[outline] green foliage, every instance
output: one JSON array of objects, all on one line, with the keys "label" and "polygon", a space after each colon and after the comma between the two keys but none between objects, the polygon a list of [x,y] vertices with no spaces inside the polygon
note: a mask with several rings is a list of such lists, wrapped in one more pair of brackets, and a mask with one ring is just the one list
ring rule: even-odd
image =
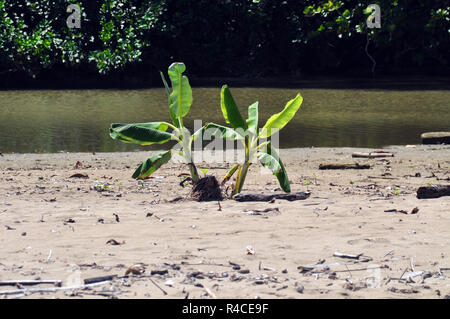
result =
[{"label": "green foliage", "polygon": [[[157,122],[130,124],[116,123],[111,124],[109,133],[111,138],[127,143],[132,143],[142,145],[162,144],[172,140],[178,141],[182,148],[182,152],[171,150],[158,153],[145,161],[138,167],[132,177],[136,179],[145,179],[169,161],[174,153],[178,154],[183,157],[190,168],[191,176],[194,182],[199,180],[198,172],[193,161],[192,152],[192,143],[194,139],[198,137],[203,128],[191,136],[187,130],[183,125],[183,117],[187,115],[193,100],[192,95],[192,91],[187,77],[182,73],[187,69],[183,63],[173,63],[168,70],[169,76],[171,80],[172,89],[169,88],[163,74],[161,73],[163,81],[168,93],[169,106],[170,114],[174,123],[172,124],[165,122]],[[167,132],[169,128],[173,129],[171,133]]]},{"label": "green foliage", "polygon": [[[354,65],[355,49],[359,47],[359,52],[369,54],[365,48],[371,43],[370,49],[377,64],[382,66],[391,68],[409,67],[414,66],[419,67],[437,65],[447,65],[450,61],[450,56],[444,52],[450,52],[450,6],[448,1],[391,1],[383,0],[374,2],[370,0],[360,1],[325,1],[315,1],[304,9],[304,13],[307,18],[311,28],[306,41],[311,45],[329,49],[333,51],[332,63],[341,63],[338,61],[345,61],[345,65],[350,67]],[[381,11],[381,28],[367,28],[366,21],[372,11],[367,7],[374,3],[379,4]],[[366,59],[366,64],[371,60]]]},{"label": "green foliage", "polygon": [[254,158],[257,157],[262,165],[270,169],[277,178],[282,189],[286,192],[290,192],[290,184],[285,167],[274,147],[272,146],[271,141],[262,142],[261,139],[266,139],[272,135],[272,133],[281,129],[292,119],[302,104],[303,98],[299,93],[293,100],[289,101],[281,112],[272,116],[266,123],[261,131],[258,128],[258,101],[248,107],[248,119],[244,121],[228,87],[224,85],[221,91],[221,109],[224,117],[227,123],[231,124],[232,128],[222,126],[212,123],[208,123],[204,129],[213,129],[212,135],[218,135],[224,138],[232,140],[238,140],[243,143],[245,151],[245,158],[243,164],[235,164],[227,174],[223,178],[222,184],[226,183],[237,171],[237,177],[235,186],[233,192],[234,195],[240,193],[244,184],[248,170]]},{"label": "green foliage", "polygon": [[[54,70],[63,77],[67,70],[75,70],[85,75],[97,73],[119,76],[117,71],[159,69],[170,59],[183,59],[196,75],[243,76],[258,77],[262,76],[311,74],[320,73],[328,75],[370,70],[373,63],[368,54],[376,61],[377,71],[386,73],[407,68],[444,70],[450,66],[450,6],[447,0],[413,1],[370,1],[312,0],[308,1],[288,0],[198,0],[194,1],[178,0],[0,0],[0,72],[11,70],[33,76]],[[81,6],[81,29],[69,29],[66,24],[68,6],[71,2]],[[381,6],[381,29],[368,29],[365,22],[370,12],[366,9],[372,2]],[[141,72],[139,76],[148,77],[147,73]]]},{"label": "green foliage", "polygon": [[[97,1],[83,0],[75,1],[61,0],[9,1],[2,0],[0,4],[0,44],[3,50],[0,56],[0,61],[20,71],[25,71],[33,76],[42,70],[57,65],[72,67],[93,62],[100,73],[106,73],[112,70],[121,68],[128,64],[141,61],[142,50],[150,45],[145,32],[155,27],[155,23],[161,13],[160,1],[151,1],[150,5],[138,0],[105,0]],[[78,4],[81,8],[81,29],[67,27],[66,21],[70,14],[66,11],[68,4]]]}]

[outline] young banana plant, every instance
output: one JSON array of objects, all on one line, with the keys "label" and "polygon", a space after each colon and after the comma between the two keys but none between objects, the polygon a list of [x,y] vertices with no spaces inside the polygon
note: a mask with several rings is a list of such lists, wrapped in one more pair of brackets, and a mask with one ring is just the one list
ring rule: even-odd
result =
[{"label": "young banana plant", "polygon": [[[187,69],[183,63],[174,63],[168,68],[168,73],[172,86],[172,91],[169,87],[162,72],[161,77],[168,94],[169,112],[173,123],[163,122],[156,122],[129,124],[117,123],[112,124],[110,128],[110,133],[111,138],[127,143],[132,143],[142,145],[162,144],[172,140],[177,141],[181,147],[181,151],[172,150],[160,152],[151,157],[142,163],[137,169],[132,177],[136,179],[145,179],[169,161],[174,153],[178,154],[184,158],[190,169],[191,178],[196,183],[200,178],[193,160],[192,151],[192,141],[201,133],[201,129],[191,136],[189,132],[183,125],[183,119],[188,113],[193,102],[192,91],[188,79],[183,73]],[[168,132],[169,127],[172,131]]]},{"label": "young banana plant", "polygon": [[223,138],[240,141],[244,144],[245,158],[243,164],[236,164],[232,168],[225,176],[222,182],[224,185],[237,171],[237,177],[235,186],[233,191],[233,195],[240,193],[243,187],[249,167],[256,156],[263,166],[268,167],[277,178],[281,187],[286,193],[290,193],[290,185],[286,170],[278,154],[272,145],[270,140],[261,142],[262,139],[268,139],[271,135],[280,130],[293,118],[303,101],[303,99],[300,93],[293,99],[289,101],[281,112],[270,117],[262,129],[258,129],[258,101],[248,107],[248,119],[244,120],[227,85],[224,85],[221,91],[221,109],[226,122],[232,126],[232,128],[219,125],[212,123],[207,124],[204,129],[216,129],[213,134],[222,136]]}]

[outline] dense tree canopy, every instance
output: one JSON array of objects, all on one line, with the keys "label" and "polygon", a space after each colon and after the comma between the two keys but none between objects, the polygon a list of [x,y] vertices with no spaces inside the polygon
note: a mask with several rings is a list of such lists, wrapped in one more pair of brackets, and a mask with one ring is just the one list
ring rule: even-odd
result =
[{"label": "dense tree canopy", "polygon": [[[449,72],[450,53],[450,5],[448,0],[343,1],[257,0],[81,0],[0,0],[0,73],[23,78],[32,78],[50,74],[62,76],[75,74],[81,78],[99,74],[105,77],[119,77],[130,73],[144,77],[156,69],[164,69],[174,60],[185,61],[192,73],[201,76],[295,76],[309,74],[363,74],[368,76],[380,74],[397,74],[412,70],[419,72]],[[366,21],[371,12],[366,8],[373,2],[381,7],[381,28],[368,29]],[[77,4],[81,9],[81,28],[68,28],[66,21],[70,14],[67,10],[68,4]]]}]

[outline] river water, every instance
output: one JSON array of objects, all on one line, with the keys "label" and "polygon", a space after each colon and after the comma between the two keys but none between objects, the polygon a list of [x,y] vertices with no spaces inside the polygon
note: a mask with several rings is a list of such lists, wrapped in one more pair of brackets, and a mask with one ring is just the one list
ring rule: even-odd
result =
[{"label": "river water", "polygon": [[[281,148],[306,147],[366,147],[375,148],[391,145],[420,144],[420,134],[427,131],[450,131],[450,91],[401,91],[389,90],[305,89],[301,90],[256,88],[231,88],[232,92],[245,119],[247,115],[247,106],[259,100],[260,128],[272,114],[280,112],[284,107],[287,101],[294,98],[299,91],[304,99],[303,105],[294,118],[280,133],[280,144]],[[163,149],[169,147],[164,145],[145,147],[127,144],[112,140],[109,136],[108,129],[112,122],[129,123],[159,121],[171,121],[168,112],[166,92],[162,89],[149,89],[145,90],[88,90],[66,91],[0,91],[0,153],[31,153],[68,151],[73,152],[85,152],[89,151],[102,152]],[[220,108],[220,88],[198,88],[193,90],[194,103],[184,123],[187,127],[192,129],[194,120],[224,124]]]}]

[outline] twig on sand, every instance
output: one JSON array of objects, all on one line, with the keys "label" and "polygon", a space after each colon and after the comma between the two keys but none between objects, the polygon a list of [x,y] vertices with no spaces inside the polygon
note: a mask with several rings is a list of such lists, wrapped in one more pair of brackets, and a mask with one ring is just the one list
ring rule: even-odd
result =
[{"label": "twig on sand", "polygon": [[345,265],[350,275],[350,278],[352,278],[352,276],[351,272],[346,264]]},{"label": "twig on sand", "polygon": [[331,264],[318,264],[310,266],[298,266],[297,268],[300,272],[301,273],[306,273],[308,272],[315,273],[314,270],[319,270],[319,272],[327,271],[331,269],[329,268],[333,266],[337,266],[342,265],[339,263],[335,263]]},{"label": "twig on sand", "polygon": [[84,283],[87,284],[92,284],[100,282],[111,281],[117,277],[117,275],[110,275],[106,276],[96,277],[84,279]]},{"label": "twig on sand", "polygon": [[350,259],[358,259],[364,254],[362,253],[356,255],[346,254],[338,252],[336,252],[332,255],[335,257],[345,258]]},{"label": "twig on sand", "polygon": [[[385,266],[379,266],[375,267],[368,267],[364,268],[350,269],[347,267],[347,270],[334,270],[332,271],[336,273],[349,272],[357,272],[371,270],[375,269],[379,269],[388,268]],[[312,273],[314,273],[313,271]]]},{"label": "twig on sand", "polygon": [[[408,269],[409,268],[405,268],[405,269],[401,276],[400,277],[400,281],[402,279]],[[394,279],[393,277],[392,279]]]},{"label": "twig on sand", "polygon": [[311,192],[299,192],[297,193],[293,193],[283,194],[279,193],[269,194],[248,194],[240,193],[233,197],[234,200],[241,202],[269,202],[275,199],[286,200],[290,201],[305,200],[309,198]]},{"label": "twig on sand", "polygon": [[150,281],[158,288],[162,291],[164,295],[168,295],[168,293],[156,283],[153,279],[149,278]]},{"label": "twig on sand", "polygon": [[208,295],[212,297],[213,299],[217,299],[217,297],[208,287],[204,287],[204,289]]},{"label": "twig on sand", "polygon": [[370,169],[371,166],[367,164],[362,164],[356,163],[352,164],[344,163],[346,164],[327,163],[322,163],[324,164],[320,164],[319,169],[322,170],[330,170],[349,169]]},{"label": "twig on sand", "polygon": [[383,152],[376,152],[366,153],[356,152],[352,154],[353,159],[354,158],[371,158],[369,159],[376,158],[381,158],[390,157],[394,157],[394,155],[393,153]]},{"label": "twig on sand", "polygon": [[213,266],[228,267],[232,267],[233,265],[233,263],[230,263],[230,265],[227,265],[219,263],[195,263],[181,262],[181,265],[188,266]]},{"label": "twig on sand", "polygon": [[50,262],[49,261],[52,255],[52,249],[50,249],[49,254],[47,258],[46,262]]},{"label": "twig on sand", "polygon": [[24,289],[12,290],[0,291],[0,295],[4,295],[25,294],[42,293],[51,292],[55,292],[67,290],[85,289],[106,284],[112,282],[110,281],[102,281],[104,282],[74,286],[63,287],[45,288],[34,288]]},{"label": "twig on sand", "polygon": [[426,272],[422,271],[413,271],[412,273],[404,274],[401,276],[399,280],[410,280],[415,277],[423,275]]},{"label": "twig on sand", "polygon": [[15,286],[20,285],[24,286],[29,285],[51,284],[60,287],[63,281],[59,280],[8,280],[6,281],[0,281],[0,286]]},{"label": "twig on sand", "polygon": [[382,258],[384,258],[390,255],[395,251],[393,250],[390,251],[383,256]]}]

